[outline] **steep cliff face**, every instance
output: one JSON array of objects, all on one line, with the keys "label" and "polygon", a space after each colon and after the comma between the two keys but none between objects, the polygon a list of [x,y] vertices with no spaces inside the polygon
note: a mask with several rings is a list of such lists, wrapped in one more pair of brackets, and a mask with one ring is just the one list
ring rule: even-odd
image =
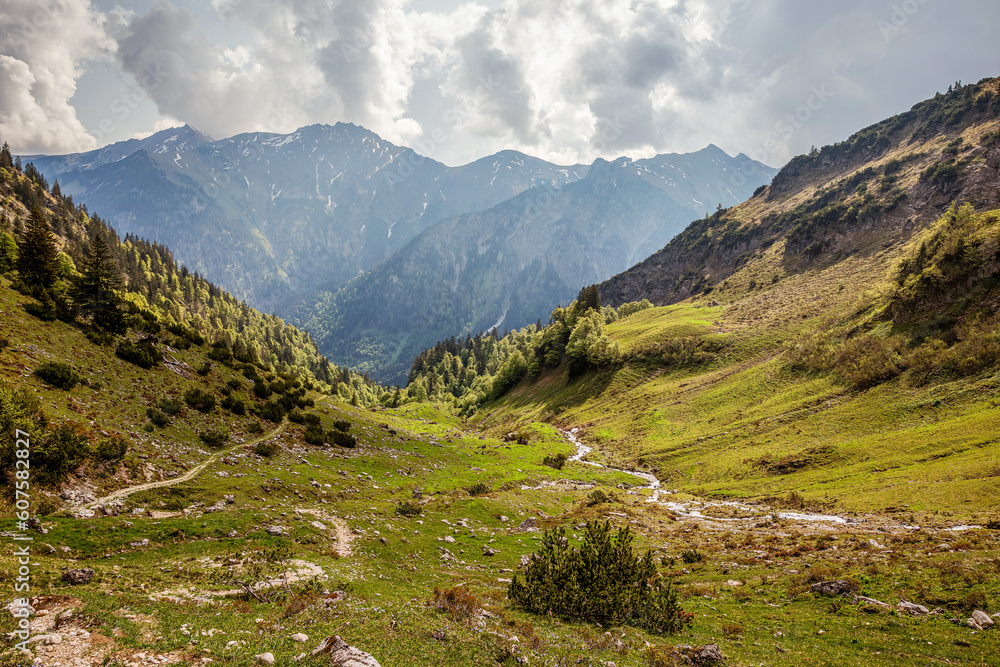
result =
[{"label": "steep cliff face", "polygon": [[1000,200],[1000,144],[997,139],[1000,113],[997,78],[956,89],[919,104],[907,112],[858,132],[846,141],[792,160],[771,182],[743,204],[696,221],[656,254],[600,285],[602,300],[612,306],[645,298],[659,305],[678,302],[721,282],[760,256],[762,252],[780,243],[784,271],[793,273],[831,264],[861,253],[872,254],[904,242],[939,218],[953,202],[968,203],[978,210],[995,207]]}]

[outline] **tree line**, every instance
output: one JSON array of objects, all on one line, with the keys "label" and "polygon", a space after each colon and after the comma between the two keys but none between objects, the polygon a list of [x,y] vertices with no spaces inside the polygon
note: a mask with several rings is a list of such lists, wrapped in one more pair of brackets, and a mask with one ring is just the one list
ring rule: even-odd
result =
[{"label": "tree line", "polygon": [[652,306],[648,300],[624,304],[617,309],[601,305],[598,285],[581,288],[576,300],[566,307],[555,307],[545,327],[541,322],[500,336],[495,330],[457,340],[453,337],[440,342],[416,355],[408,376],[407,397],[413,400],[432,400],[451,403],[465,415],[475,412],[484,402],[501,397],[527,376],[538,377],[544,369],[558,367],[565,362],[570,380],[588,370],[612,368],[621,362],[619,345],[607,334],[606,325]]}]

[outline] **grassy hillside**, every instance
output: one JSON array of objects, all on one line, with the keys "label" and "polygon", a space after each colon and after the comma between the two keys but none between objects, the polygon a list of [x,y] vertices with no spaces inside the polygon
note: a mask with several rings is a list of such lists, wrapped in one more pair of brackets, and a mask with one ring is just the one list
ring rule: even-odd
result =
[{"label": "grassy hillside", "polygon": [[[483,427],[505,428],[536,421],[584,427],[584,438],[620,464],[649,469],[671,487],[707,496],[764,499],[797,494],[815,507],[952,512],[987,520],[1000,479],[1000,419],[996,391],[1000,376],[1000,342],[997,335],[1000,270],[997,179],[999,164],[996,79],[956,89],[813,155],[794,159],[769,187],[744,204],[695,222],[661,252],[600,287],[601,296],[615,305],[638,297],[669,304],[620,318],[605,316],[605,332],[620,361],[577,378],[567,365],[529,376],[500,402],[486,404],[475,419]],[[539,349],[537,341],[524,346],[526,355]]]}]

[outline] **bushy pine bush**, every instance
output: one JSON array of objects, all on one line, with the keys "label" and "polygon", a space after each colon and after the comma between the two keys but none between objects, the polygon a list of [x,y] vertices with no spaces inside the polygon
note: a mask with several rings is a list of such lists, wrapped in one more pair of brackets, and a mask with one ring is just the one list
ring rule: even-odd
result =
[{"label": "bushy pine bush", "polygon": [[226,443],[229,437],[229,434],[223,431],[216,429],[212,429],[198,434],[200,439],[210,448],[220,448]]},{"label": "bushy pine bush", "polygon": [[264,441],[256,444],[254,447],[254,453],[263,457],[270,458],[277,454],[280,450],[280,447],[274,441]]},{"label": "bushy pine bush", "polygon": [[355,436],[344,432],[338,429],[332,429],[326,434],[331,443],[340,447],[349,448],[355,447],[357,443]]},{"label": "bushy pine bush", "polygon": [[163,357],[161,353],[155,346],[148,342],[144,341],[136,343],[128,340],[124,340],[118,345],[115,352],[118,357],[128,362],[149,370],[163,361]]},{"label": "bushy pine bush", "polygon": [[161,399],[158,403],[159,410],[168,415],[172,416],[178,414],[183,407],[180,401],[167,397]]},{"label": "bushy pine bush", "polygon": [[327,443],[326,436],[323,430],[319,425],[311,424],[307,427],[304,436],[305,443],[315,446],[321,446]]},{"label": "bushy pine bush", "polygon": [[486,483],[482,482],[477,482],[466,489],[470,496],[476,496],[485,494],[490,493],[491,489]]},{"label": "bushy pine bush", "polygon": [[280,423],[286,414],[286,409],[280,404],[274,401],[270,401],[256,405],[254,409],[258,416],[274,423]]},{"label": "bushy pine bush", "polygon": [[154,408],[151,407],[147,409],[146,413],[151,423],[158,427],[164,427],[169,424],[170,420],[168,415]]},{"label": "bushy pine bush", "polygon": [[542,464],[560,470],[563,468],[568,458],[565,453],[559,453],[554,455],[549,455],[543,458]]},{"label": "bushy pine bush", "polygon": [[48,384],[61,389],[69,391],[83,380],[73,369],[69,364],[58,362],[44,362],[37,367],[34,374]]},{"label": "bushy pine bush", "polygon": [[129,444],[127,439],[119,437],[107,439],[99,443],[94,452],[95,458],[100,461],[117,461],[123,459],[127,453]]},{"label": "bushy pine bush", "polygon": [[33,440],[31,459],[32,480],[43,486],[56,486],[62,482],[70,471],[84,464],[91,455],[88,438],[79,431],[77,426],[69,423],[63,423],[38,440]]},{"label": "bushy pine bush", "polygon": [[669,581],[659,576],[650,550],[641,557],[633,552],[631,532],[627,526],[619,529],[613,535],[610,522],[595,522],[587,523],[583,542],[579,548],[570,546],[563,527],[544,531],[539,552],[533,554],[523,573],[515,575],[508,589],[508,597],[517,606],[536,614],[555,614],[563,617],[614,625],[631,625],[656,633],[677,633],[692,621],[693,615],[680,609],[677,595]]},{"label": "bushy pine bush", "polygon": [[216,399],[214,394],[210,392],[201,390],[197,388],[192,388],[185,393],[184,397],[186,402],[189,406],[198,410],[204,413],[210,413],[215,407]]},{"label": "bushy pine bush", "polygon": [[236,415],[245,415],[247,410],[246,402],[241,398],[237,396],[226,396],[221,402],[221,406],[225,409]]}]

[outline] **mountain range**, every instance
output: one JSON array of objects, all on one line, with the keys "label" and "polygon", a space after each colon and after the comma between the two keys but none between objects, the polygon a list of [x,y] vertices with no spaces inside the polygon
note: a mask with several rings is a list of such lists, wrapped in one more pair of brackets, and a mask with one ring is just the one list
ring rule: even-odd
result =
[{"label": "mountain range", "polygon": [[643,160],[623,158],[586,165],[559,165],[507,150],[455,168],[393,144],[360,126],[340,123],[304,127],[290,134],[250,133],[216,141],[188,125],[82,154],[26,157],[51,181],[58,180],[62,191],[103,214],[118,231],[165,243],[184,264],[256,306],[306,326],[333,360],[370,372],[381,380],[399,382],[414,355],[444,334],[461,336],[494,326],[517,327],[545,316],[554,304],[570,299],[580,286],[606,279],[661,247],[690,221],[718,207],[737,204],[770,180],[776,171],[741,154],[734,159],[713,145],[690,155],[666,154]]}]

